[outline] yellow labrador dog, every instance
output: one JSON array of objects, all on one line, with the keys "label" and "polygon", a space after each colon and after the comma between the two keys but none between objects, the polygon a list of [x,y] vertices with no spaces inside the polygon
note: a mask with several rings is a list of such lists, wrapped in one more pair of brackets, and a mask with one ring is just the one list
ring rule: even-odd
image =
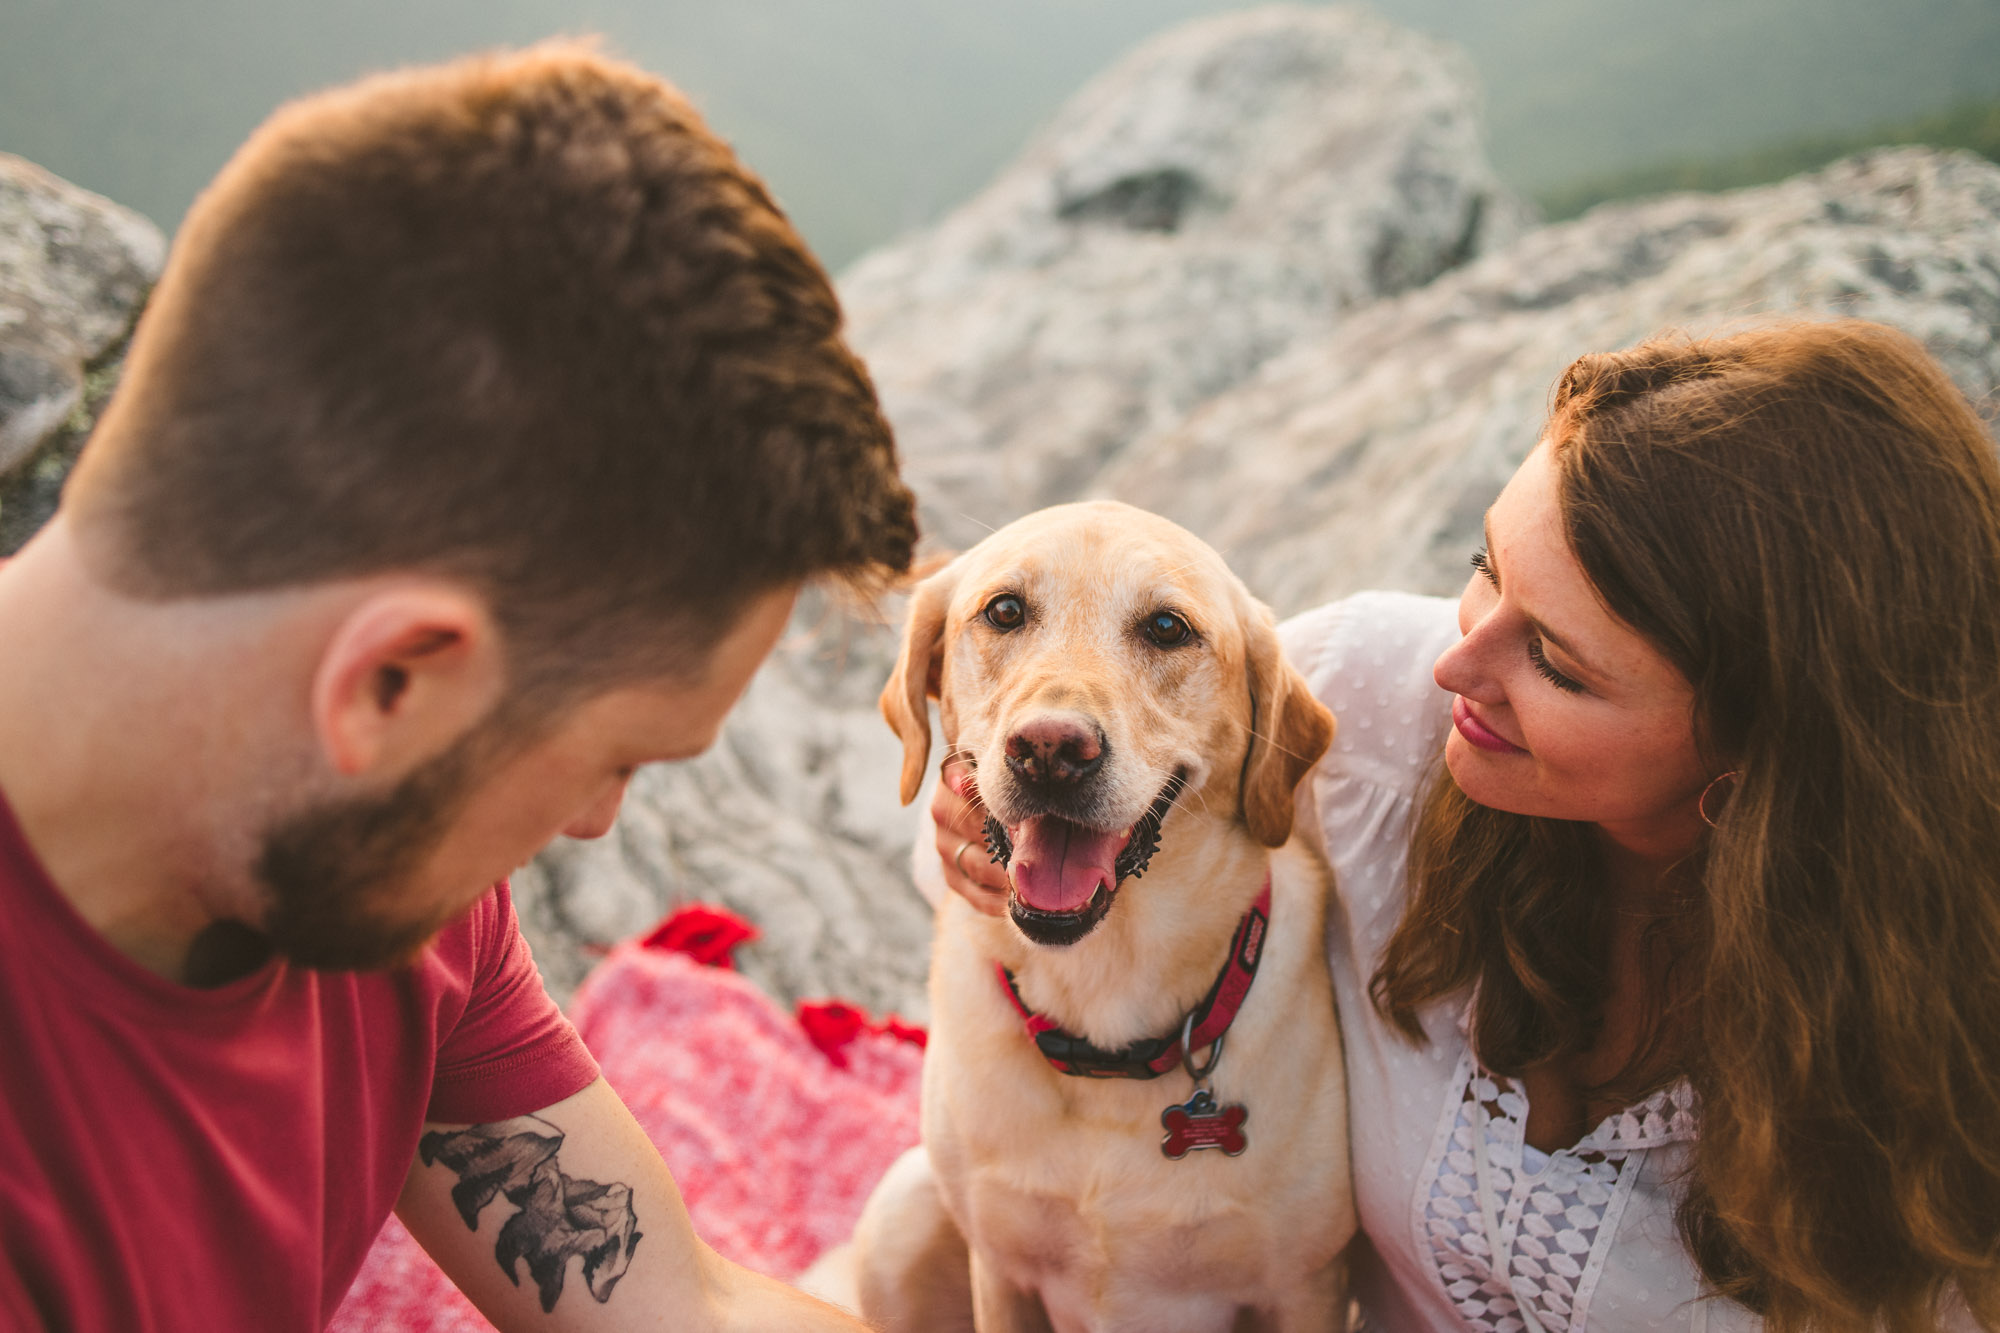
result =
[{"label": "yellow labrador dog", "polygon": [[1168,520],[1108,501],[1045,509],[999,531],[919,585],[883,711],[906,745],[900,792],[907,805],[923,785],[931,746],[928,699],[937,698],[946,746],[974,765],[992,854],[1009,868],[1009,915],[991,918],[949,894],[938,913],[930,986],[932,1033],[923,1080],[923,1145],[898,1162],[871,1199],[855,1237],[859,1304],[879,1328],[927,1333],[943,1329],[1221,1333],[1344,1328],[1344,1249],[1353,1232],[1340,1045],[1322,947],[1325,865],[1292,835],[1295,790],[1331,740],[1334,721],[1282,657],[1272,620],[1213,550]]}]

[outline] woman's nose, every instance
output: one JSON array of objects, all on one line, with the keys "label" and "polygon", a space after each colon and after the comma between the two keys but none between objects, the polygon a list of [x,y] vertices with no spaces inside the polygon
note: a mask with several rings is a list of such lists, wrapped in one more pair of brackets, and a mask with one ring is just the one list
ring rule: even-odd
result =
[{"label": "woman's nose", "polygon": [[1498,705],[1506,703],[1506,695],[1493,668],[1493,621],[1498,609],[1496,604],[1473,609],[1470,594],[1461,603],[1460,621],[1461,637],[1441,654],[1434,665],[1433,676],[1438,686],[1446,691],[1480,703]]}]

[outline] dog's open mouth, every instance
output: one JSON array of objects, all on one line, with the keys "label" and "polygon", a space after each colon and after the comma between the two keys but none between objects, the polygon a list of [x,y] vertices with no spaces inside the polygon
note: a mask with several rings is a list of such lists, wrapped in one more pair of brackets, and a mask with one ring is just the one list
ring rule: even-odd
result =
[{"label": "dog's open mouth", "polygon": [[1010,828],[989,814],[985,827],[986,841],[994,859],[1010,871],[1010,914],[1023,933],[1040,944],[1067,945],[1084,937],[1102,920],[1120,883],[1141,876],[1158,847],[1161,824],[1185,784],[1185,773],[1176,771],[1138,821],[1123,830],[1101,830],[1051,814],[1031,815]]}]

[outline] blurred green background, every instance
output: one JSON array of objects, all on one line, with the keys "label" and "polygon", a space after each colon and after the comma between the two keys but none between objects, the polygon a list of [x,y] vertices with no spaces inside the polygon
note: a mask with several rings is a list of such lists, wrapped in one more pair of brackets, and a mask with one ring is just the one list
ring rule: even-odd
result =
[{"label": "blurred green background", "polygon": [[[832,268],[974,193],[1076,87],[1150,33],[1193,16],[1247,5],[1196,0],[406,0],[0,0],[0,146],[147,213],[168,230],[237,143],[280,100],[372,69],[562,33],[603,33],[611,49],[676,80],[769,182]],[[1872,143],[1929,142],[2000,154],[2000,0],[1375,0],[1377,13],[1463,46],[1487,85],[1491,156],[1501,175],[1558,218],[1608,198],[1678,187],[1716,188],[1776,179]]]}]

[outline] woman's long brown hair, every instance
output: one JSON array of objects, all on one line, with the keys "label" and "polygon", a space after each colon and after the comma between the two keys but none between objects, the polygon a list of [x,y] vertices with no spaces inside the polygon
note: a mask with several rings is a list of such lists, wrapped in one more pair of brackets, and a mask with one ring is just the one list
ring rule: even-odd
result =
[{"label": "woman's long brown hair", "polygon": [[[1558,383],[1549,427],[1569,545],[1606,606],[1655,645],[1694,685],[1696,739],[1717,769],[1741,770],[1692,869],[1700,886],[1668,929],[1679,984],[1655,1000],[1651,1048],[1698,1092],[1700,1124],[1678,1217],[1685,1242],[1712,1289],[1763,1314],[1772,1330],[1931,1330],[1954,1288],[1985,1327],[2000,1328],[2000,465],[1979,416],[1919,345],[1889,329],[1854,321],[1771,327],[1711,340],[1665,339],[1575,362]],[[1478,985],[1474,1043],[1486,1065],[1509,1076],[1592,1045],[1605,997],[1603,891],[1588,828],[1477,807],[1441,773],[1416,823],[1411,900],[1372,981],[1377,1008],[1419,1042],[1418,1008]]]}]

